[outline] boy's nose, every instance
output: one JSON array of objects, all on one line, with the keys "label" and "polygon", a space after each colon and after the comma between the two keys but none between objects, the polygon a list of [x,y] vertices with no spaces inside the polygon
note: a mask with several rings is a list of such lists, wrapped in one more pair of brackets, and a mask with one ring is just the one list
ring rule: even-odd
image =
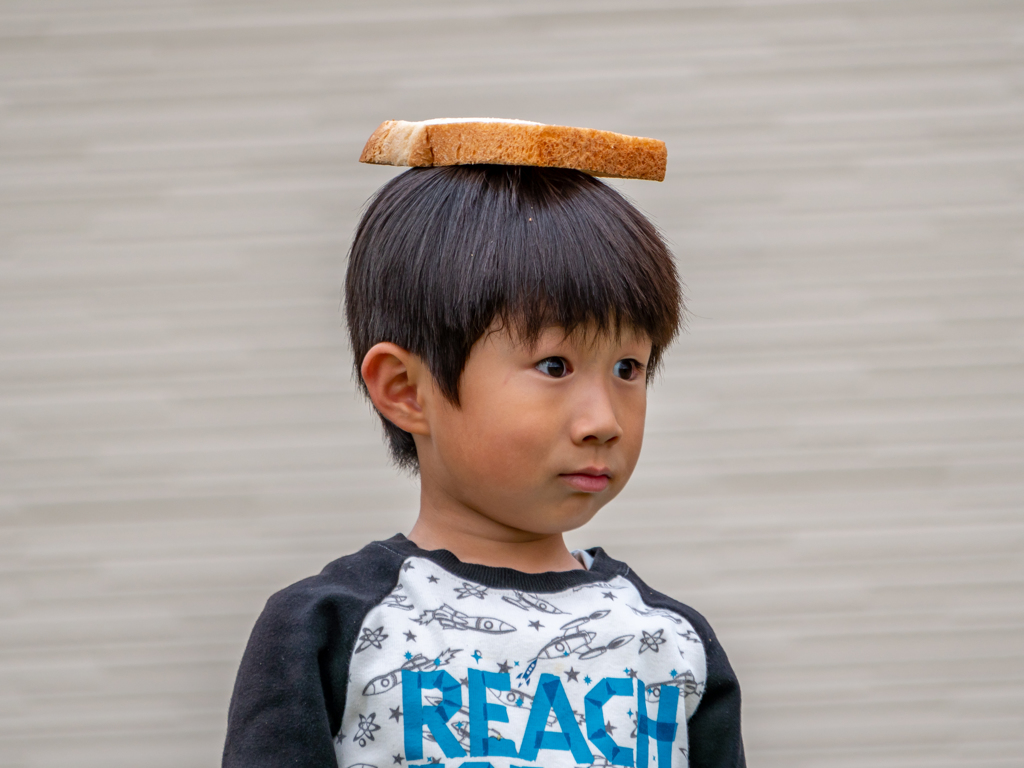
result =
[{"label": "boy's nose", "polygon": [[595,386],[581,399],[573,426],[573,440],[579,444],[606,444],[615,442],[623,433],[610,394],[604,387]]}]

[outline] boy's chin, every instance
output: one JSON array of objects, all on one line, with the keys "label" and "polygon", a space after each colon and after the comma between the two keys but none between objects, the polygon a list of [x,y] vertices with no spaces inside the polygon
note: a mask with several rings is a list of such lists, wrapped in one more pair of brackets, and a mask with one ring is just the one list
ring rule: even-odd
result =
[{"label": "boy's chin", "polygon": [[591,520],[604,505],[603,500],[600,504],[591,495],[581,500],[587,502],[582,504],[560,505],[552,509],[544,510],[535,509],[518,513],[506,513],[492,518],[505,525],[533,535],[559,535],[580,528]]}]

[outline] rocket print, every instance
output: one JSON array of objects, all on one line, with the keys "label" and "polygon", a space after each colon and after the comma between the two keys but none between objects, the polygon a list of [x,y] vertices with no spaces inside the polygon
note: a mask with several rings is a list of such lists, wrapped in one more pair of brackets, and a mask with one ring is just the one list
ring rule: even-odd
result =
[{"label": "rocket print", "polygon": [[703,644],[683,615],[646,605],[637,589],[622,576],[548,593],[476,583],[456,576],[428,558],[408,558],[403,565],[401,583],[365,616],[354,645],[342,723],[335,742],[338,764],[347,768],[598,768],[687,768],[686,722],[703,695],[706,671]]},{"label": "rocket print", "polygon": [[398,584],[390,595],[386,597],[382,604],[392,608],[396,608],[400,610],[407,611],[414,610],[414,606],[406,603],[408,596],[399,593],[403,588],[403,584]]},{"label": "rocket print", "polygon": [[564,614],[565,612],[538,595],[517,591],[513,593],[513,597],[505,596],[501,597],[503,601],[527,611],[534,609],[544,613],[553,614]]},{"label": "rocket print", "polygon": [[445,604],[436,609],[424,611],[422,615],[415,620],[417,624],[426,625],[436,620],[445,630],[464,630],[500,634],[516,631],[516,627],[499,619],[485,616],[470,616]]},{"label": "rocket print", "polygon": [[601,655],[607,651],[619,648],[627,644],[635,636],[627,635],[616,637],[604,645],[594,647],[592,643],[598,634],[582,628],[587,623],[605,618],[611,611],[606,609],[593,612],[589,615],[569,621],[560,627],[562,634],[551,639],[537,653],[524,672],[516,676],[528,683],[534,670],[541,659],[556,659],[576,655],[582,660],[588,660]]},{"label": "rocket print", "polygon": [[698,683],[690,670],[686,670],[670,679],[648,684],[645,688],[645,696],[647,701],[653,703],[657,702],[660,698],[662,686],[673,686],[679,689],[686,696],[700,695],[703,691],[703,685]]},{"label": "rocket print", "polygon": [[368,696],[383,693],[400,684],[400,675],[402,670],[418,671],[436,668],[449,665],[454,658],[462,649],[446,649],[436,657],[430,659],[420,652],[414,656],[410,654],[408,659],[402,665],[396,669],[373,678],[367,684],[363,690],[363,695]]}]

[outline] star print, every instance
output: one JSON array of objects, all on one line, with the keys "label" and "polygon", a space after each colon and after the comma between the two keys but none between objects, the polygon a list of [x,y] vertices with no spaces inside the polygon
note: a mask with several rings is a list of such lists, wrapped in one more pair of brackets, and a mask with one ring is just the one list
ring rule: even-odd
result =
[{"label": "star print", "polygon": [[514,661],[514,666],[518,667],[519,665],[520,667],[520,662],[518,661]]},{"label": "star print", "polygon": [[428,575],[428,582],[433,583],[437,583],[439,580],[436,576],[432,575]]},{"label": "star print", "polygon": [[566,671],[565,673],[567,677],[567,681],[574,681],[578,682],[578,676],[579,672],[570,667],[570,670]]},{"label": "star print", "polygon": [[472,655],[472,656],[476,661],[478,664],[483,655],[477,650],[476,649]]},{"label": "star print", "polygon": [[613,593],[609,591],[610,592],[604,592],[603,595],[604,598],[615,601],[616,597]]},{"label": "star print", "polygon": [[408,660],[412,659],[413,655],[412,656],[411,652],[407,651],[404,655],[404,657]]},{"label": "star print", "polygon": [[633,678],[637,678],[637,673],[635,670],[627,668],[628,669],[624,670],[628,677]]},{"label": "star print", "polygon": [[461,678],[459,681],[461,685],[469,687],[468,686],[468,678]]},{"label": "star print", "polygon": [[544,626],[538,621],[540,620],[537,620],[529,622],[529,626],[539,631],[539,629]]},{"label": "star print", "polygon": [[591,679],[589,676],[585,676],[584,679],[585,684],[589,684],[591,683]]},{"label": "star print", "polygon": [[672,669],[670,672],[671,677],[674,679],[678,674],[677,670],[676,669]]},{"label": "star print", "polygon": [[401,765],[403,761],[404,756],[400,753],[393,756],[393,764]]},{"label": "star print", "polygon": [[441,665],[441,661],[440,657],[436,658],[435,658],[433,662],[436,667]]},{"label": "star print", "polygon": [[506,659],[506,661],[499,664],[499,673],[508,673],[511,668]]},{"label": "star print", "polygon": [[404,633],[404,634],[408,642],[409,641],[415,641],[416,639],[416,635],[410,630]]},{"label": "star print", "polygon": [[384,627],[382,626],[374,630],[364,627],[357,646],[354,653],[358,653],[372,646],[377,649],[381,649],[383,640],[387,639],[388,635],[383,632]]},{"label": "star print", "polygon": [[401,710],[401,706],[400,706],[396,708],[390,708],[390,713],[389,719],[393,719],[398,723],[403,714]]},{"label": "star print", "polygon": [[484,600],[488,592],[488,588],[468,582],[463,582],[461,587],[452,590],[458,594],[458,600],[474,597]]},{"label": "star print", "polygon": [[651,650],[657,654],[659,651],[659,646],[667,641],[662,637],[664,630],[659,628],[653,635],[642,629],[642,635],[640,652],[641,654],[647,650]]},{"label": "star print", "polygon": [[374,722],[376,713],[372,713],[368,716],[359,714],[360,721],[358,727],[357,732],[353,737],[353,741],[359,743],[361,747],[365,747],[367,742],[375,740],[373,734],[376,731],[380,730],[381,727]]},{"label": "star print", "polygon": [[605,724],[605,729],[606,733],[611,736],[616,728],[609,722]]},{"label": "star print", "polygon": [[403,572],[407,572],[410,570],[414,569],[412,562],[408,561],[402,567]]},{"label": "star print", "polygon": [[632,717],[634,713],[633,712],[631,709],[627,711],[627,716]]}]

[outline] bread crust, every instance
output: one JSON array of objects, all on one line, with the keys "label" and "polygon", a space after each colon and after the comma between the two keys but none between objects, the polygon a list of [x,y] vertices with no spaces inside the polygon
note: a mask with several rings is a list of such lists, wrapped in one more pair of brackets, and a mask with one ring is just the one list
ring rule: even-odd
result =
[{"label": "bread crust", "polygon": [[382,123],[369,138],[359,159],[365,163],[415,167],[472,164],[492,164],[571,168],[596,176],[663,181],[665,176],[668,151],[663,141],[593,129],[481,118],[463,118],[413,122],[389,120]]}]

